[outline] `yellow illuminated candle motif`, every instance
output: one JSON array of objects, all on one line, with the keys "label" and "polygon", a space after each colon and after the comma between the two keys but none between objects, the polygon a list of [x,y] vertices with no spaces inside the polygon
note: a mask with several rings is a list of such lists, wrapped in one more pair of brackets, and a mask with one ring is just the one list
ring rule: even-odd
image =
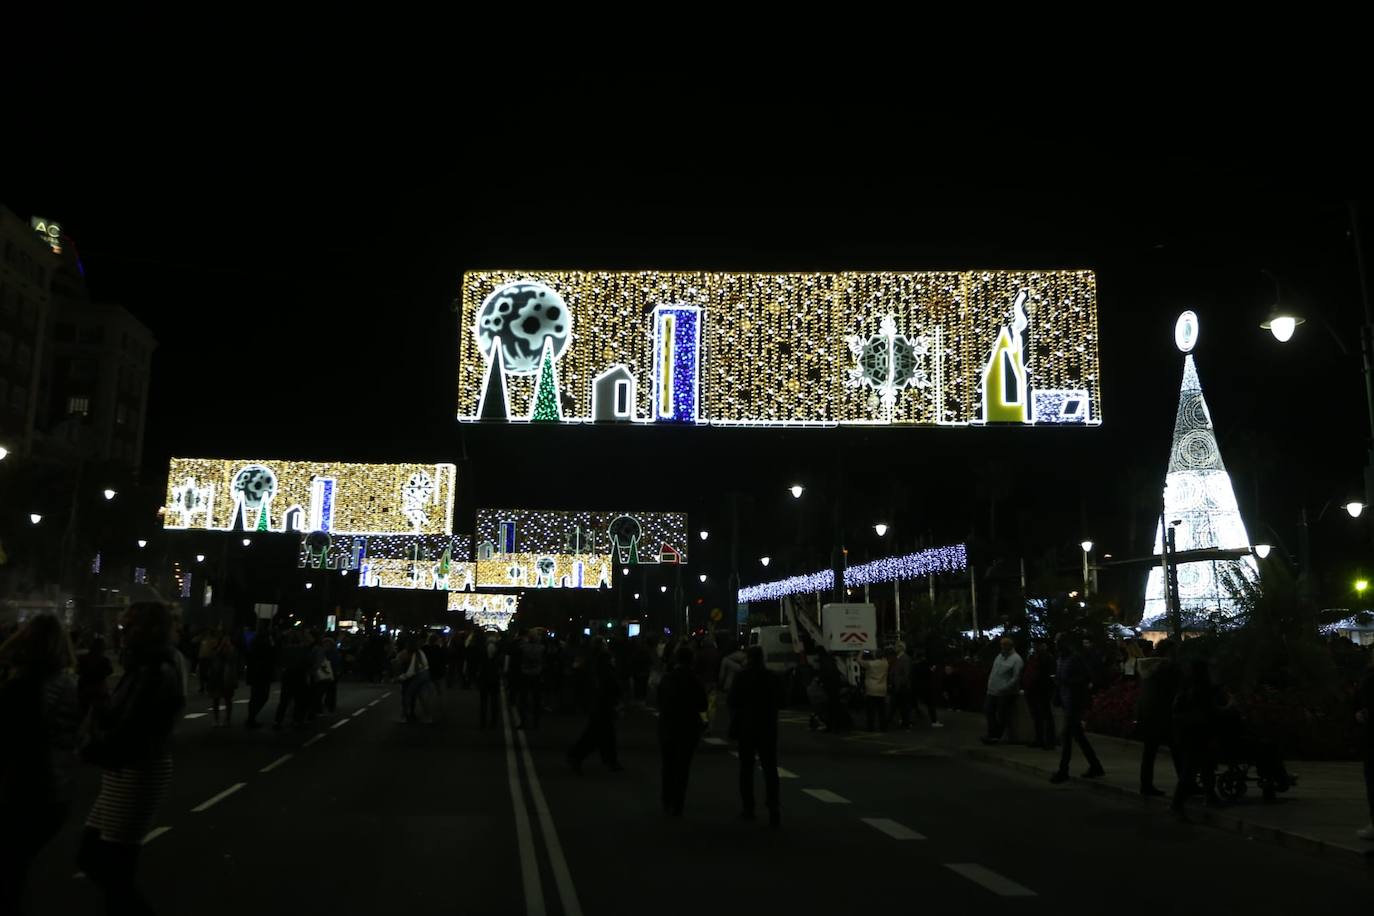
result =
[{"label": "yellow illuminated candle motif", "polygon": [[1014,317],[1011,325],[1002,325],[990,358],[983,372],[984,402],[984,421],[990,423],[1029,423],[1029,394],[1023,350],[1023,335],[1029,324],[1024,308],[1027,292],[1021,289],[1014,302]]},{"label": "yellow illuminated candle motif", "polygon": [[673,371],[673,354],[675,331],[675,320],[671,312],[663,315],[661,350],[660,354],[659,417],[672,417]]}]

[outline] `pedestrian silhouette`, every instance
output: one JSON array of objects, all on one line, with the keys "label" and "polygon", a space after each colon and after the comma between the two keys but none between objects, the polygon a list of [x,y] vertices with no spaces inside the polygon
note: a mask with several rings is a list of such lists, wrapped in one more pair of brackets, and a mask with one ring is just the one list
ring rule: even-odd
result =
[{"label": "pedestrian silhouette", "polygon": [[662,802],[665,815],[682,816],[691,760],[704,727],[703,716],[707,709],[707,694],[693,671],[693,654],[690,648],[682,647],[675,653],[673,667],[663,676],[658,689],[658,735],[662,759]]},{"label": "pedestrian silhouette", "polygon": [[777,827],[780,821],[779,780],[777,769],[778,715],[782,690],[780,680],[766,669],[762,647],[754,646],[748,650],[748,661],[744,670],[735,676],[728,701],[732,716],[732,724],[739,742],[739,783],[742,806],[742,819],[754,819],[754,770],[756,758],[762,769],[770,827]]}]

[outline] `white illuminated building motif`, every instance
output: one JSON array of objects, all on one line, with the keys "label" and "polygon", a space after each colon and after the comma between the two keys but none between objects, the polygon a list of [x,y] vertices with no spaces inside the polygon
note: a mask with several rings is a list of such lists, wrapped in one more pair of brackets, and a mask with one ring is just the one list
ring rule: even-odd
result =
[{"label": "white illuminated building motif", "polygon": [[[1163,552],[1164,525],[1177,521],[1175,540],[1177,551],[1208,549],[1247,549],[1250,543],[1215,436],[1212,422],[1199,382],[1192,354],[1185,356],[1184,372],[1164,495],[1164,518],[1157,528],[1153,554],[1160,556]],[[1181,563],[1177,567],[1180,604],[1183,614],[1193,616],[1219,612],[1230,617],[1240,609],[1228,590],[1228,581],[1242,576],[1252,581],[1258,576],[1254,557],[1246,556],[1237,560],[1210,560]],[[1164,575],[1161,566],[1154,566],[1150,571],[1145,594],[1143,624],[1166,615]],[[1196,323],[1182,344],[1196,341]]]},{"label": "white illuminated building motif", "polygon": [[922,389],[930,387],[931,377],[924,364],[933,344],[932,338],[924,336],[911,337],[898,332],[893,315],[886,315],[881,320],[878,333],[867,337],[855,335],[845,338],[856,365],[849,369],[846,385],[852,388],[872,388],[889,422],[901,390],[908,387]]}]

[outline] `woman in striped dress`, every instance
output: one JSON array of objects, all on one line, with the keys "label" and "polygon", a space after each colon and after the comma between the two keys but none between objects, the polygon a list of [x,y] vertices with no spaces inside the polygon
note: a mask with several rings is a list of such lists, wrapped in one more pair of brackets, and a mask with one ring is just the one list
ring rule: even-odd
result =
[{"label": "woman in striped dress", "polygon": [[103,768],[100,791],[88,817],[77,863],[92,881],[104,889],[108,913],[151,913],[137,888],[135,878],[138,851],[168,790],[172,773],[170,742],[173,727],[185,704],[185,670],[175,646],[176,624],[172,609],[160,602],[134,603],[124,616],[125,655],[124,673],[107,706],[93,711],[91,737],[82,755]]}]

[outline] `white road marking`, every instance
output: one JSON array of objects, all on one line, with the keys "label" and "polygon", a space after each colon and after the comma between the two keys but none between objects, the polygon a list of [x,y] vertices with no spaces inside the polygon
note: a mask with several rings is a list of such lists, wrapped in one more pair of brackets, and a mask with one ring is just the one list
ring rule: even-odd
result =
[{"label": "white road marking", "polygon": [[235,704],[247,704],[250,702],[249,699],[239,699],[234,701]]},{"label": "white road marking", "polygon": [[209,713],[201,712],[199,713],[191,713],[185,714],[184,719],[196,719],[204,717],[210,714]]},{"label": "white road marking", "polygon": [[376,705],[381,700],[375,699],[372,701],[365,705],[370,708]]},{"label": "white road marking", "polygon": [[833,804],[850,804],[849,800],[829,790],[821,789],[811,789],[809,788],[802,791],[821,802]]},{"label": "white road marking", "polygon": [[[798,775],[793,772],[782,767],[778,767],[777,771],[779,778],[786,779],[794,779],[799,778]],[[739,756],[739,752],[734,750],[729,753],[737,759]],[[762,765],[761,760],[758,763],[761,768]]]},{"label": "white road marking", "polygon": [[207,810],[224,799],[245,787],[247,783],[236,783],[231,787],[207,800],[200,805],[192,808],[192,812],[198,813]]},{"label": "white road marking", "polygon": [[352,714],[352,717],[356,717],[362,715],[367,711],[367,706],[359,709]]},{"label": "white road marking", "polygon": [[724,746],[728,743],[726,740],[713,736],[709,736],[702,739],[706,743],[715,746]]},{"label": "white road marking", "polygon": [[344,718],[330,726],[331,730],[336,729],[343,726],[347,724],[352,720],[348,718]]},{"label": "white road marking", "polygon": [[517,732],[525,766],[526,776],[529,782],[535,810],[538,815],[548,857],[554,876],[565,916],[582,916],[580,904],[550,811],[547,805],[528,746],[525,731]]},{"label": "white road marking", "polygon": [[155,839],[171,830],[171,826],[163,826],[152,829],[145,835],[141,841],[141,845],[146,845]]},{"label": "white road marking", "polygon": [[382,694],[381,695],[379,699],[383,699],[390,696],[391,695],[391,691],[387,691]]},{"label": "white road marking", "polygon": [[288,753],[259,770],[260,773],[266,773],[270,772],[274,769],[283,764],[293,757],[293,753]]},{"label": "white road marking", "polygon": [[524,796],[519,784],[518,771],[508,705],[502,687],[500,703],[502,709],[509,788],[512,799],[519,852],[522,882],[527,916],[542,916],[546,913],[529,816]]},{"label": "white road marking", "polygon": [[303,747],[307,747],[316,743],[326,737],[326,733],[319,733],[304,742]]},{"label": "white road marking", "polygon": [[925,836],[912,830],[893,820],[884,818],[861,818],[862,821],[894,839],[901,840],[926,840]]},{"label": "white road marking", "polygon": [[1036,896],[1035,892],[981,865],[974,863],[945,863],[947,868],[1000,896]]}]

